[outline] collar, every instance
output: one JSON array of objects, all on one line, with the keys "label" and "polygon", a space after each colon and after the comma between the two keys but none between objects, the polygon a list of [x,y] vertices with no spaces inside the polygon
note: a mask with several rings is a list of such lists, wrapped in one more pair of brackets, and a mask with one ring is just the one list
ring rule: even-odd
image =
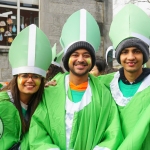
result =
[{"label": "collar", "polygon": [[[142,80],[150,74],[150,69],[148,68],[143,68],[143,72],[141,74],[132,84],[135,84],[142,81]],[[121,81],[125,84],[131,84],[126,78],[124,74],[124,68],[120,68],[119,71],[120,75],[119,80],[123,80]]]}]

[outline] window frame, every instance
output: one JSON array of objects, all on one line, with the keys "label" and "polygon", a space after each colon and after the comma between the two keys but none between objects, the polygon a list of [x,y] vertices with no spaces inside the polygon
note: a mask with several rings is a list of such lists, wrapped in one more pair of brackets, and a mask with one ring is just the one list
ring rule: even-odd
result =
[{"label": "window frame", "polygon": [[[20,1],[22,0],[17,0],[17,6],[13,6],[0,4],[0,7],[9,8],[16,9],[17,11],[17,36],[20,32],[20,10],[25,10],[34,11],[38,12],[39,22],[38,20],[39,27],[40,29],[40,1],[42,0],[39,0],[39,8],[38,9],[36,8],[30,8],[24,7],[20,7]],[[11,46],[6,46],[0,45],[0,52],[8,52],[10,47]]]}]

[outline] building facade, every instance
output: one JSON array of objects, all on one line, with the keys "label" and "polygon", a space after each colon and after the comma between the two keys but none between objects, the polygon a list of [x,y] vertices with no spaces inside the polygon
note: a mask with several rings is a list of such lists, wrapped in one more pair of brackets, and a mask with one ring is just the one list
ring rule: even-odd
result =
[{"label": "building facade", "polygon": [[[80,9],[84,8],[92,14],[96,20],[100,28],[101,32],[101,40],[102,38],[100,49],[97,55],[105,57],[105,52],[107,47],[111,45],[108,35],[110,26],[112,19],[112,0],[1,0],[0,3],[0,82],[5,81],[10,81],[12,78],[11,66],[10,66],[8,58],[9,48],[13,40],[17,34],[27,26],[31,24],[36,24],[49,38],[52,47],[56,42],[57,46],[57,52],[61,51],[61,47],[59,43],[59,40],[61,33],[62,28],[67,19],[71,14]],[[43,60],[44,62],[44,57]]]}]

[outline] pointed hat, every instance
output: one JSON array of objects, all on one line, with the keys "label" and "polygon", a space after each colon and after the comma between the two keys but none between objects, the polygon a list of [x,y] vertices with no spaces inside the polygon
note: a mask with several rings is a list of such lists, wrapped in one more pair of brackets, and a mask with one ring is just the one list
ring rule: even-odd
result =
[{"label": "pointed hat", "polygon": [[77,11],[70,16],[67,20],[63,27],[60,39],[60,42],[65,54],[63,59],[63,63],[65,68],[67,71],[69,70],[68,63],[69,58],[72,52],[78,49],[83,48],[87,49],[90,53],[92,58],[92,65],[96,64],[95,63],[95,50],[96,52],[99,48],[101,40],[99,27],[96,21],[92,15],[87,11],[84,9],[80,9],[82,10]]},{"label": "pointed hat", "polygon": [[38,74],[44,77],[46,77],[46,72],[52,60],[52,51],[51,46],[49,40],[42,30],[35,26],[37,25],[32,24],[21,31],[14,40],[10,48],[9,53],[9,60],[12,67],[12,74],[14,75],[22,73],[31,73]]},{"label": "pointed hat", "polygon": [[[148,46],[150,45],[150,28],[149,30],[150,24],[150,19],[146,13],[141,9],[137,6],[133,4],[127,4],[114,18],[111,25],[109,35],[111,40],[113,44],[113,47],[116,51],[116,58],[119,64],[120,62],[120,57],[121,51],[125,48],[134,46],[141,50],[143,54],[143,64],[148,61],[149,55],[149,50]],[[144,24],[144,28],[143,26]]]},{"label": "pointed hat", "polygon": [[53,62],[51,63],[55,64],[55,65],[60,67],[60,63],[62,59],[64,52],[64,50],[61,50],[56,56]]},{"label": "pointed hat", "polygon": [[64,52],[64,50],[60,51],[57,55],[56,52],[56,42],[52,48],[52,64],[56,64],[55,65],[60,67],[60,63],[62,59]]},{"label": "pointed hat", "polygon": [[128,4],[115,16],[114,16],[110,29],[109,35],[111,40],[113,44],[114,49],[116,49],[119,43],[124,40],[128,38],[130,38],[134,37],[140,39],[149,45],[150,45],[150,19],[146,13],[141,9],[137,6],[133,4]]}]

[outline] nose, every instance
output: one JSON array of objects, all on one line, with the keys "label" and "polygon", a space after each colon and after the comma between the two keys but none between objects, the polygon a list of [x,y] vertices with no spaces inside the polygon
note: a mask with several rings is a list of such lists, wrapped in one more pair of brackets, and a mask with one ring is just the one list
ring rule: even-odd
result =
[{"label": "nose", "polygon": [[135,58],[135,57],[133,53],[131,52],[130,51],[127,58],[130,60],[136,59]]},{"label": "nose", "polygon": [[33,82],[33,80],[31,76],[29,76],[27,82]]},{"label": "nose", "polygon": [[83,56],[81,55],[79,55],[78,60],[79,62],[83,62],[84,60]]}]

